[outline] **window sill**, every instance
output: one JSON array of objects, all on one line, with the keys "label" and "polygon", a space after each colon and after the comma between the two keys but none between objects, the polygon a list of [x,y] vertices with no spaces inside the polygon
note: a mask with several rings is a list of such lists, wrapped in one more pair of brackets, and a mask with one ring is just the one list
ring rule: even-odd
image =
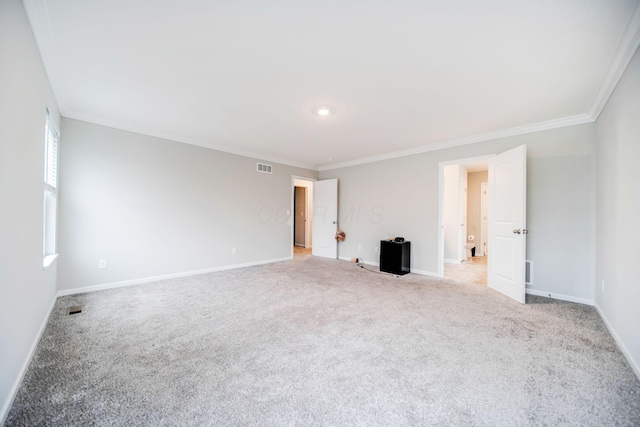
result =
[{"label": "window sill", "polygon": [[56,259],[57,259],[58,255],[59,254],[51,254],[53,255],[48,255],[44,257],[43,264],[43,269],[47,270]]}]

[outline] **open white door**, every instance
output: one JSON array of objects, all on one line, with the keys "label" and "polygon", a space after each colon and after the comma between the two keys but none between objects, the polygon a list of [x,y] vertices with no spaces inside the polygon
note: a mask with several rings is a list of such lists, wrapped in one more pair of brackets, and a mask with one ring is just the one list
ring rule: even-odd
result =
[{"label": "open white door", "polygon": [[314,182],[313,207],[313,236],[312,255],[335,259],[337,258],[337,242],[335,238],[337,227],[337,179],[328,179]]},{"label": "open white door", "polygon": [[488,218],[488,245],[491,249],[491,253],[488,259],[488,286],[521,303],[525,303],[526,196],[526,145],[522,145],[500,154],[489,160],[488,173]]}]

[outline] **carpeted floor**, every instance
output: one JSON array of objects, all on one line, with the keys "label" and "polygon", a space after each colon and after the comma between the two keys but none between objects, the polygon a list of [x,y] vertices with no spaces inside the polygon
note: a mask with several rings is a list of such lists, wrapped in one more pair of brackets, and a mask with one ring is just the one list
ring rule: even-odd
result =
[{"label": "carpeted floor", "polygon": [[[59,298],[7,421],[7,426],[40,425],[166,426],[187,425],[299,425],[346,426],[405,425],[514,426],[530,425],[623,426],[640,425],[640,384],[593,307],[535,297],[522,306],[483,286],[408,274],[399,278],[368,272],[350,263],[305,256],[286,262]],[[66,308],[73,305],[84,305],[84,313],[67,316]]]}]

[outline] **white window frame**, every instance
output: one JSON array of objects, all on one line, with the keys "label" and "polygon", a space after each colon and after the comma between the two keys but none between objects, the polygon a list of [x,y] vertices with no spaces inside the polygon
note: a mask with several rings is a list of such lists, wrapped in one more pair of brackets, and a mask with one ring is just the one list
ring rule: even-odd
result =
[{"label": "white window frame", "polygon": [[49,267],[57,257],[57,221],[58,159],[59,134],[51,118],[48,109],[46,113],[45,136],[44,177],[44,204],[43,227],[43,268],[45,269]]}]

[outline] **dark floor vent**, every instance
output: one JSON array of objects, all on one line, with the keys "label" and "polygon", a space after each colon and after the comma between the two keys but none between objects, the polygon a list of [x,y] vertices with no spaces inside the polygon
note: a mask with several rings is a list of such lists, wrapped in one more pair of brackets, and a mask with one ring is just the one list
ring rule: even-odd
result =
[{"label": "dark floor vent", "polygon": [[82,313],[83,307],[84,306],[72,306],[67,309],[67,313],[68,315],[72,315]]}]

